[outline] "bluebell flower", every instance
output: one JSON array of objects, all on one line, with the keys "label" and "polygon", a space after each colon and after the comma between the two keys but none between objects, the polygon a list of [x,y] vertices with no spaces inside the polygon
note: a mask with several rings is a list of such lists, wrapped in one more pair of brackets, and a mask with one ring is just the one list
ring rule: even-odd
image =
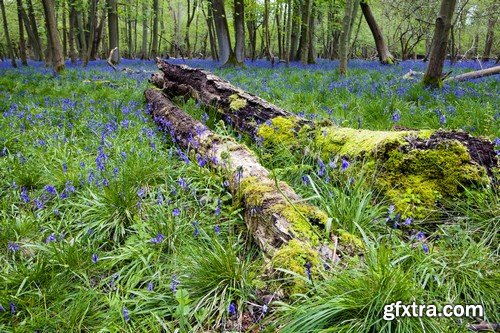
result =
[{"label": "bluebell flower", "polygon": [[21,247],[17,244],[13,242],[8,242],[8,247],[7,245],[8,250],[13,251],[11,252],[15,252],[18,251],[20,248]]},{"label": "bluebell flower", "polygon": [[216,235],[219,235],[221,231],[221,228],[219,224],[217,224],[214,228],[214,233],[215,231]]},{"label": "bluebell flower", "polygon": [[303,175],[301,178],[302,181],[304,185],[308,185],[310,184],[309,177],[307,175]]},{"label": "bluebell flower", "polygon": [[396,110],[392,115],[391,119],[392,119],[393,122],[399,122],[401,118],[400,114],[398,110]]},{"label": "bluebell flower", "polygon": [[349,166],[350,165],[349,161],[345,160],[347,159],[342,158],[341,169],[342,172],[346,170]]},{"label": "bluebell flower", "polygon": [[126,308],[127,307],[123,307],[123,313],[124,319],[127,323],[130,319],[129,312]]},{"label": "bluebell flower", "polygon": [[192,225],[193,223],[194,231],[194,237],[197,237],[199,235],[198,222],[193,222]]},{"label": "bluebell flower", "polygon": [[306,271],[306,275],[310,281],[312,280],[311,273],[312,264],[309,262],[308,261],[305,265]]},{"label": "bluebell flower", "polygon": [[171,280],[170,290],[174,293],[176,292],[178,283],[180,282],[178,280],[177,282],[176,276],[177,275],[173,274]]},{"label": "bluebell flower", "polygon": [[197,158],[198,165],[201,167],[203,167],[207,164],[207,160],[203,158],[203,157],[198,154],[197,154],[196,158]]},{"label": "bluebell flower", "polygon": [[137,194],[140,198],[143,198],[145,194],[145,191],[142,187],[138,189]]},{"label": "bluebell flower", "polygon": [[154,286],[153,282],[149,282],[148,285],[147,290],[151,292],[152,291],[154,290]]},{"label": "bluebell flower", "polygon": [[68,168],[67,163],[63,163],[62,165],[63,173],[67,173]]},{"label": "bluebell flower", "polygon": [[500,146],[500,137],[498,137],[493,140],[493,144],[496,146]]},{"label": "bluebell flower", "polygon": [[179,186],[184,189],[187,190],[189,188],[187,183],[185,179],[184,178],[180,178],[178,181]]},{"label": "bluebell flower", "polygon": [[95,252],[92,256],[92,261],[95,265],[98,261],[98,256]]},{"label": "bluebell flower", "polygon": [[158,233],[155,237],[150,240],[151,242],[151,243],[155,244],[159,244],[160,243],[164,240],[165,236],[163,234],[159,233]]},{"label": "bluebell flower", "polygon": [[9,303],[10,307],[10,311],[13,316],[16,312],[16,308],[15,305],[12,301]]},{"label": "bluebell flower", "polygon": [[429,252],[429,248],[427,244],[425,243],[423,243],[422,248],[424,252],[424,253],[428,254]]},{"label": "bluebell flower", "polygon": [[117,167],[116,166],[113,170],[114,177],[115,176],[117,176],[119,171],[119,168]]},{"label": "bluebell flower", "polygon": [[23,186],[21,190],[21,195],[20,195],[22,200],[23,200],[24,203],[28,203],[30,202],[30,198],[27,190],[26,187]]},{"label": "bluebell flower", "polygon": [[445,114],[441,114],[439,118],[439,123],[442,125],[446,124],[446,116]]},{"label": "bluebell flower", "polygon": [[237,310],[236,305],[234,302],[232,302],[229,304],[228,311],[229,315],[232,316],[237,314]]},{"label": "bluebell flower", "polygon": [[413,218],[409,217],[408,218],[407,217],[403,223],[403,225],[408,226],[413,222]]},{"label": "bluebell flower", "polygon": [[172,214],[174,216],[179,216],[181,213],[180,209],[176,207],[176,208],[173,209]]},{"label": "bluebell flower", "polygon": [[0,312],[5,312],[5,308],[0,304]]},{"label": "bluebell flower", "polygon": [[42,198],[35,198],[34,201],[36,208],[40,210],[44,208],[44,203]]},{"label": "bluebell flower", "polygon": [[395,207],[394,205],[390,205],[388,208],[388,215],[390,215],[394,212],[395,208]]},{"label": "bluebell flower", "polygon": [[424,232],[418,232],[416,235],[416,239],[419,240],[424,240],[426,237],[426,233]]},{"label": "bluebell flower", "polygon": [[55,242],[56,241],[56,237],[54,233],[51,234],[46,238],[45,243]]},{"label": "bluebell flower", "polygon": [[46,185],[44,188],[45,191],[52,195],[56,195],[57,193],[57,192],[54,186],[52,185]]}]

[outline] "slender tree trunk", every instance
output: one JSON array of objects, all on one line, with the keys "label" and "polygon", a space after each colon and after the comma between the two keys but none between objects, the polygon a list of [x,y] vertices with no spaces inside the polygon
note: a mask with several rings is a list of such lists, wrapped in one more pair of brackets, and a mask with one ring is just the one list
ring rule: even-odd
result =
[{"label": "slender tree trunk", "polygon": [[158,55],[158,45],[159,47],[158,39],[158,35],[159,15],[160,14],[159,7],[159,0],[153,0],[153,18],[152,47],[151,49],[152,57],[157,57]]},{"label": "slender tree trunk", "polygon": [[301,18],[300,14],[301,10],[301,4],[299,0],[291,0],[293,4],[292,27],[291,33],[290,52],[290,60],[301,60],[297,56],[298,52],[299,36],[301,33]]},{"label": "slender tree trunk", "polygon": [[363,1],[359,4],[361,5],[362,12],[367,23],[372,33],[376,47],[379,59],[382,64],[394,64],[394,58],[390,52],[379,27],[372,12],[370,7],[367,2]]},{"label": "slender tree trunk", "polygon": [[67,50],[67,20],[66,5],[66,1],[62,1],[61,6],[61,14],[63,23],[62,34],[62,41],[63,53],[64,57],[66,57],[68,53]]},{"label": "slender tree trunk", "polygon": [[117,65],[120,61],[119,46],[119,36],[118,15],[117,0],[108,0],[108,24],[109,46],[110,51],[116,48],[118,49],[115,52],[114,51],[110,60],[113,65]]},{"label": "slender tree trunk", "polygon": [[308,49],[307,62],[309,64],[315,64],[317,55],[316,52],[316,42],[317,42],[315,37],[316,17],[316,6],[317,5],[313,4],[309,20],[309,24],[308,33],[309,34],[308,41],[309,39],[308,45],[309,45]]},{"label": "slender tree trunk", "polygon": [[24,24],[24,28],[25,28],[28,36],[28,40],[34,55],[34,60],[40,61],[43,59],[42,54],[42,52],[39,45],[38,44],[37,40],[38,40],[37,36],[38,32],[35,33],[32,29],[31,25],[31,21],[30,23],[27,13],[21,5],[21,13]]},{"label": "slender tree trunk", "polygon": [[208,29],[208,36],[210,43],[210,48],[212,60],[217,61],[219,60],[218,55],[217,48],[216,35],[215,37],[214,27],[213,12],[212,5],[211,1],[207,1],[207,12],[203,11],[203,13],[205,17]]},{"label": "slender tree trunk", "polygon": [[88,39],[86,43],[87,47],[87,48],[84,54],[83,62],[83,66],[86,66],[91,58],[94,41],[96,27],[97,17],[97,6],[98,0],[91,0],[91,3],[89,15],[89,23],[88,28],[89,26]]},{"label": "slender tree trunk", "polygon": [[263,25],[264,33],[263,31],[264,45],[264,53],[266,57],[269,61],[271,61],[273,57],[270,48],[270,40],[269,19],[269,0],[264,0],[264,10]]},{"label": "slender tree trunk", "polygon": [[43,60],[43,57],[42,44],[35,16],[35,14],[32,3],[32,0],[27,0],[26,3],[27,4],[28,16],[30,23],[36,42],[36,46],[39,57],[37,60],[39,61]]},{"label": "slender tree trunk", "polygon": [[[104,26],[105,21],[106,23],[107,10],[104,8],[102,12],[102,15],[100,20],[95,30],[92,45],[90,60],[96,60],[98,55],[99,46],[102,40],[103,40]],[[97,17],[96,20],[97,22]]]},{"label": "slender tree trunk", "polygon": [[439,15],[436,19],[435,26],[428,66],[423,78],[424,85],[429,86],[438,87],[441,85],[442,75],[448,42],[449,33],[451,28],[451,22],[457,0],[442,0]]},{"label": "slender tree trunk", "polygon": [[251,60],[255,61],[256,57],[257,39],[257,26],[255,8],[255,1],[253,0],[252,1],[250,5],[250,12],[248,9],[246,12],[247,17],[246,24],[248,32],[249,39],[249,43],[248,48]]},{"label": "slender tree trunk", "polygon": [[19,27],[19,40],[20,56],[22,64],[22,65],[26,66],[28,65],[27,61],[26,44],[24,36],[23,20],[22,15],[22,11],[23,9],[21,0],[17,0],[18,25]]},{"label": "slender tree trunk", "polygon": [[483,60],[488,60],[490,56],[494,38],[494,30],[498,17],[496,16],[491,16],[488,21],[487,31],[484,50],[482,57]]},{"label": "slender tree trunk", "polygon": [[290,61],[290,56],[292,51],[291,49],[291,45],[292,23],[292,12],[293,0],[288,0],[287,7],[287,16],[286,31],[285,46],[284,44],[285,60],[286,64],[288,65]]},{"label": "slender tree trunk", "polygon": [[245,60],[245,38],[244,17],[245,19],[244,10],[244,0],[234,0],[234,18],[235,40],[235,52],[236,60],[238,64],[243,64]]},{"label": "slender tree trunk", "polygon": [[3,24],[6,37],[7,41],[6,42],[7,47],[7,51],[11,60],[11,65],[15,68],[17,68],[17,65],[12,44],[10,37],[6,15],[5,9],[4,2],[3,0],[0,0],[0,7],[2,14]]},{"label": "slender tree trunk", "polygon": [[355,20],[355,15],[359,0],[346,0],[345,14],[342,23],[342,30],[340,34],[339,43],[339,54],[340,58],[339,67],[339,71],[341,75],[345,75],[347,72],[347,66],[349,55],[350,35],[351,37],[352,26]]},{"label": "slender tree trunk", "polygon": [[228,25],[223,0],[212,0],[213,11],[214,15],[215,28],[218,42],[219,50],[219,60],[223,65],[230,64],[235,61],[234,55],[232,51],[231,43],[229,33]]},{"label": "slender tree trunk", "polygon": [[48,30],[48,38],[50,41],[50,51],[54,70],[58,73],[65,69],[64,59],[61,43],[57,29],[57,25],[56,21],[55,14],[54,0],[42,0],[43,7]]},{"label": "slender tree trunk", "polygon": [[140,57],[142,60],[149,59],[148,55],[147,42],[148,32],[147,21],[148,15],[147,2],[143,0],[142,5],[142,16],[143,14],[142,23],[142,38],[141,53],[141,57]]},{"label": "slender tree trunk", "polygon": [[187,14],[186,29],[184,41],[185,41],[186,49],[187,54],[190,59],[192,58],[192,52],[190,38],[190,28],[196,12],[197,2],[197,0],[193,0],[193,2],[191,5],[191,0],[187,0]]},{"label": "slender tree trunk", "polygon": [[78,31],[79,51],[79,56],[83,62],[85,58],[87,50],[87,42],[85,34],[85,27],[83,17],[83,13],[80,11],[76,11],[77,19]]},{"label": "slender tree trunk", "polygon": [[76,12],[73,0],[70,0],[69,3],[69,55],[72,64],[76,64],[77,60],[77,56],[75,46],[75,31],[77,27],[77,23]]},{"label": "slender tree trunk", "polygon": [[283,45],[282,41],[283,29],[281,23],[281,17],[282,13],[281,6],[280,4],[276,4],[276,9],[274,13],[275,15],[275,21],[277,32],[278,52],[278,56],[281,60],[282,59],[284,58],[283,51]]}]

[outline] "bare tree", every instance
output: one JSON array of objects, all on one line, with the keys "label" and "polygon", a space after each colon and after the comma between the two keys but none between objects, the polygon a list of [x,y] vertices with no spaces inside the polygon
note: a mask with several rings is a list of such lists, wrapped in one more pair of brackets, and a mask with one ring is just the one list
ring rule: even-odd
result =
[{"label": "bare tree", "polygon": [[359,0],[346,0],[345,12],[344,17],[342,23],[342,30],[340,35],[339,44],[339,52],[340,58],[339,67],[339,71],[341,75],[345,75],[347,72],[347,64],[349,55],[349,51],[350,39],[352,30],[352,26],[355,20],[359,3]]},{"label": "bare tree", "polygon": [[428,86],[439,87],[442,82],[442,72],[446,55],[449,34],[451,27],[452,16],[456,5],[456,0],[442,0],[439,13],[435,23],[435,29],[431,49],[428,66],[423,78],[424,85]]},{"label": "bare tree", "polygon": [[111,50],[118,49],[114,52],[113,52],[110,60],[113,65],[117,65],[120,61],[119,46],[119,36],[118,15],[117,0],[107,0],[108,10],[108,17],[109,49]]},{"label": "bare tree", "polygon": [[23,9],[21,0],[17,0],[17,8],[18,18],[19,36],[19,40],[20,56],[22,64],[23,65],[27,66],[28,65],[27,60],[26,45],[24,36],[24,32],[22,14]]},{"label": "bare tree", "polygon": [[497,16],[491,16],[488,20],[487,31],[484,50],[482,57],[483,60],[488,60],[490,56],[494,38],[494,34],[496,22],[498,18]]},{"label": "bare tree", "polygon": [[367,1],[363,0],[360,4],[365,19],[372,33],[376,47],[380,62],[383,64],[390,64],[394,63],[394,58],[390,52],[384,38],[382,33],[377,23],[369,5]]}]

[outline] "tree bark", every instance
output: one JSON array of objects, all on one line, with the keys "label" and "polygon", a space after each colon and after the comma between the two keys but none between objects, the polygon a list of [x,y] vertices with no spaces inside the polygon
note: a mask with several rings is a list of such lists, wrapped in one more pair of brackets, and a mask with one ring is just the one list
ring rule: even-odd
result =
[{"label": "tree bark", "polygon": [[19,36],[19,40],[20,56],[22,64],[22,65],[26,66],[28,65],[27,61],[26,42],[25,44],[24,31],[22,13],[23,9],[21,0],[17,0],[17,8],[18,18]]},{"label": "tree bark", "polygon": [[345,12],[344,17],[342,23],[342,30],[340,35],[339,44],[339,54],[340,58],[339,67],[339,71],[341,75],[345,75],[347,72],[347,66],[349,55],[349,49],[352,26],[355,20],[356,9],[360,0],[346,0]]},{"label": "tree bark", "polygon": [[288,0],[287,5],[287,16],[286,29],[286,33],[284,47],[284,55],[286,64],[288,65],[290,61],[291,49],[291,45],[292,23],[292,12],[293,0]]},{"label": "tree bark", "polygon": [[309,32],[313,0],[304,0],[302,11],[301,26],[301,32],[299,45],[297,57],[303,64],[307,64],[308,57],[309,53],[310,41],[310,36]]},{"label": "tree bark", "polygon": [[58,73],[65,69],[64,57],[58,31],[57,30],[57,24],[55,16],[55,9],[53,0],[43,0],[42,3],[44,8],[44,12],[48,30],[48,37],[50,40],[50,44],[52,63],[54,70]]},{"label": "tree bark", "polygon": [[423,78],[423,82],[425,86],[439,87],[442,83],[442,72],[446,55],[449,34],[451,27],[451,22],[457,0],[442,0],[439,15],[436,19],[435,28],[429,59],[429,63]]},{"label": "tree bark", "polygon": [[268,61],[271,61],[273,57],[270,47],[270,39],[269,18],[269,0],[264,0],[264,7],[263,26],[264,50],[264,54]]},{"label": "tree bark", "polygon": [[29,45],[30,45],[33,52],[34,58],[34,60],[40,61],[43,60],[42,53],[37,41],[38,40],[37,36],[38,32],[35,33],[32,29],[31,24],[31,23],[27,14],[23,7],[21,7],[21,13],[24,24],[24,29],[25,27],[28,37]]},{"label": "tree bark", "polygon": [[140,57],[142,60],[149,59],[148,52],[147,44],[148,32],[147,22],[148,16],[147,12],[148,14],[147,2],[143,0],[142,7],[142,13],[143,17],[142,18],[142,38],[141,51],[141,55]]},{"label": "tree bark", "polygon": [[83,54],[83,66],[87,66],[92,54],[92,52],[94,41],[95,33],[97,18],[97,6],[98,0],[91,0],[91,3],[89,15],[89,28],[88,39],[85,44],[87,47],[84,53]]},{"label": "tree bark", "polygon": [[36,44],[35,46],[37,50],[39,56],[36,60],[40,61],[44,59],[43,58],[42,44],[37,24],[33,7],[32,2],[31,0],[27,0],[26,2],[27,4],[28,16],[31,28],[31,31],[32,29]]},{"label": "tree bark", "polygon": [[114,66],[118,65],[120,61],[119,34],[118,15],[117,0],[108,0],[108,23],[109,45],[110,50],[118,49],[111,55],[110,61]]},{"label": "tree bark", "polygon": [[153,0],[153,22],[152,37],[152,41],[151,56],[154,58],[158,56],[158,35],[159,15],[159,0]]},{"label": "tree bark", "polygon": [[488,19],[487,33],[486,36],[484,51],[482,57],[483,61],[484,61],[488,60],[490,56],[494,38],[494,29],[498,18],[497,16],[493,16]]},{"label": "tree bark", "polygon": [[[295,269],[297,274],[304,275],[306,262],[311,263],[314,271],[323,269],[321,261],[328,265],[337,258],[331,247],[332,243],[330,239],[323,240],[318,231],[325,227],[328,218],[326,213],[314,206],[304,203],[298,203],[302,200],[286,183],[273,180],[269,171],[259,164],[258,159],[246,146],[236,143],[230,138],[217,135],[178,108],[157,89],[149,89],[144,92],[154,120],[161,129],[170,134],[175,143],[183,149],[191,149],[211,167],[227,175],[229,179],[229,186],[235,197],[239,199],[244,210],[244,220],[256,243],[270,261],[273,268]],[[299,253],[293,253],[294,257],[283,260],[285,255],[289,255],[292,249]],[[302,264],[296,264],[302,260]]]},{"label": "tree bark", "polygon": [[213,13],[214,17],[215,29],[217,37],[218,43],[219,57],[219,61],[224,65],[230,65],[235,63],[235,57],[232,49],[229,32],[226,14],[224,4],[224,0],[212,0]]},{"label": "tree bark", "polygon": [[151,82],[172,97],[194,98],[203,106],[214,108],[235,130],[245,133],[258,140],[262,140],[265,147],[287,147],[292,150],[304,149],[304,153],[322,157],[323,161],[333,160],[339,156],[349,160],[362,160],[371,161],[378,166],[376,181],[377,186],[397,208],[406,217],[423,218],[440,211],[439,204],[441,200],[459,198],[464,189],[479,190],[484,186],[488,186],[498,171],[499,165],[493,143],[485,139],[473,137],[464,132],[434,131],[430,130],[416,131],[378,131],[360,130],[317,124],[290,113],[256,96],[237,88],[208,72],[182,65],[178,66],[159,61],[158,66],[161,72],[152,76]]},{"label": "tree bark", "polygon": [[245,17],[244,12],[244,0],[234,0],[234,18],[235,40],[235,54],[236,60],[239,65],[243,65],[245,60],[245,26],[244,21]]},{"label": "tree bark", "polygon": [[0,0],[0,9],[2,13],[3,24],[6,38],[7,51],[11,59],[11,63],[12,67],[17,68],[17,65],[12,44],[10,37],[8,26],[5,9],[4,2],[3,0]]},{"label": "tree bark", "polygon": [[290,60],[300,60],[300,56],[298,57],[296,56],[300,53],[298,51],[299,39],[301,32],[301,4],[299,0],[291,0],[293,4],[292,27],[290,41]]},{"label": "tree bark", "polygon": [[360,4],[365,19],[372,33],[376,47],[379,59],[382,64],[394,64],[394,58],[390,52],[380,29],[371,10],[371,9],[366,0],[362,0]]},{"label": "tree bark", "polygon": [[211,1],[207,1],[207,12],[203,12],[205,16],[208,29],[208,35],[210,43],[210,47],[212,60],[217,61],[219,60],[218,55],[216,37],[214,30],[213,10]]}]

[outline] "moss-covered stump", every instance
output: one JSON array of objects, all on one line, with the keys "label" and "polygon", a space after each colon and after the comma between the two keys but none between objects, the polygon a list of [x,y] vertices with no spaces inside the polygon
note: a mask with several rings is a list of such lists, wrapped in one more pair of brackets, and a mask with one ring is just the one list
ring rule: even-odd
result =
[{"label": "moss-covered stump", "polygon": [[485,139],[473,137],[464,132],[432,130],[410,131],[375,131],[336,127],[320,127],[300,126],[294,118],[277,117],[260,126],[256,133],[263,138],[264,145],[270,146],[283,145],[290,147],[306,147],[315,152],[325,160],[331,159],[335,156],[341,156],[349,160],[362,160],[365,170],[376,173],[376,183],[385,193],[403,217],[422,218],[436,213],[441,202],[450,199],[459,199],[464,189],[478,190],[491,185],[494,173],[498,171],[498,162],[493,143]]},{"label": "moss-covered stump", "polygon": [[154,74],[150,81],[170,96],[183,96],[196,99],[202,105],[215,107],[231,124],[235,129],[253,136],[259,135],[267,147],[282,145],[295,149],[308,148],[306,152],[320,155],[324,161],[339,155],[351,161],[362,160],[366,170],[376,174],[377,185],[387,196],[404,216],[418,218],[439,214],[441,203],[450,199],[459,200],[464,190],[480,190],[485,186],[490,186],[495,177],[499,172],[499,166],[493,143],[485,139],[473,137],[464,132],[427,130],[415,131],[371,131],[320,125],[297,116],[240,89],[206,71],[185,66],[172,65],[158,59],[157,63],[161,73]]},{"label": "moss-covered stump", "polygon": [[[322,263],[332,264],[332,260],[339,258],[334,253],[342,254],[332,248],[329,239],[325,239],[323,230],[328,218],[326,213],[314,206],[301,202],[301,198],[285,183],[271,179],[269,171],[259,164],[257,157],[245,146],[237,143],[231,138],[219,136],[209,130],[201,123],[195,120],[177,107],[158,89],[147,89],[145,93],[153,118],[157,125],[170,134],[172,138],[181,148],[188,149],[199,155],[212,167],[224,173],[229,179],[231,189],[244,208],[244,219],[256,242],[265,254],[274,269],[280,268],[305,276],[307,266],[312,265],[309,269],[312,273],[323,267]],[[304,286],[299,278],[285,286],[288,291],[298,291]]]}]

